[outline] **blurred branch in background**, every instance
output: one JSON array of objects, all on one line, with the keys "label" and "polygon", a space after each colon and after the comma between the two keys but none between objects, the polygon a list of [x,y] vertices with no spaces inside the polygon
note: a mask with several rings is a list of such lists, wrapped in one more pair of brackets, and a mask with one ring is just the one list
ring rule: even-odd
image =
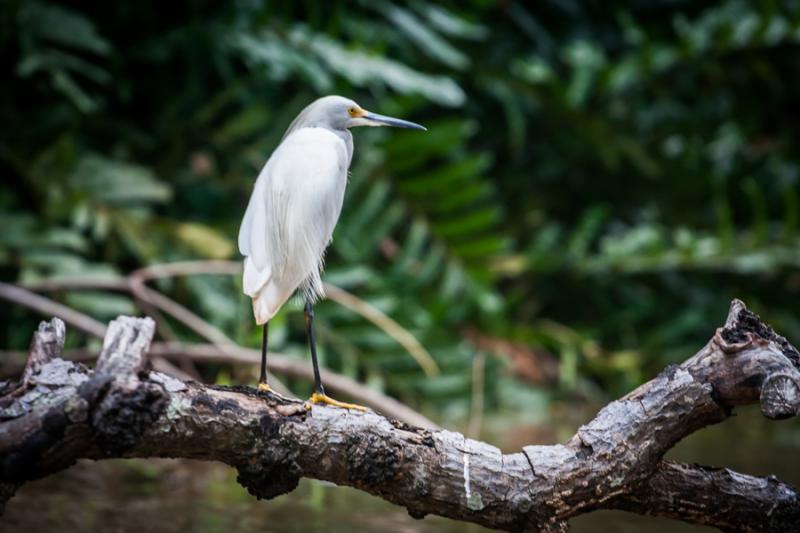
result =
[{"label": "blurred branch in background", "polygon": [[[84,277],[52,278],[29,284],[27,288],[41,291],[98,290],[128,291],[187,326],[213,345],[199,345],[174,342],[154,344],[148,354],[157,369],[183,379],[192,379],[200,376],[187,374],[166,360],[256,365],[260,359],[259,351],[241,347],[201,318],[164,295],[146,286],[145,281],[185,275],[212,274],[240,274],[241,264],[227,261],[195,261],[151,266],[136,271],[126,278],[111,280],[96,280]],[[393,417],[421,427],[438,427],[433,422],[397,401],[344,376],[323,369],[323,377],[331,390],[351,397]],[[103,338],[106,328],[94,319],[63,305],[16,286],[0,283],[0,297],[42,313],[60,317],[69,324],[93,336]],[[313,381],[313,375],[310,364],[270,352],[270,371],[283,375]],[[98,355],[84,350],[68,354],[82,360]],[[279,393],[292,396],[290,391],[280,381],[272,380]],[[20,370],[13,364],[5,363],[2,368],[6,371]],[[20,359],[6,352],[12,361]]]},{"label": "blurred branch in background", "polygon": [[[217,274],[226,275],[241,275],[242,266],[240,262],[228,261],[185,261],[173,263],[153,265],[132,272],[127,278],[99,280],[83,277],[48,278],[25,284],[25,288],[40,291],[87,290],[109,290],[129,292],[139,301],[167,314],[180,322],[202,337],[221,347],[236,345],[227,335],[180,304],[147,286],[146,281],[180,276]],[[360,315],[384,331],[406,349],[428,376],[439,374],[439,369],[432,357],[413,335],[377,308],[336,286],[326,283],[325,288],[329,299]]]},{"label": "blurred branch in background", "polygon": [[351,294],[326,282],[325,287],[326,297],[360,315],[381,329],[407,350],[409,354],[413,357],[428,376],[434,376],[440,373],[439,367],[429,353],[413,335],[395,321],[375,307]]},{"label": "blurred branch in background", "polygon": [[[85,333],[101,339],[105,336],[106,328],[102,323],[86,315],[57,302],[43,297],[16,286],[0,282],[0,298],[15,303],[33,310],[42,315],[49,316],[57,316],[70,325]],[[161,357],[155,357],[152,361],[154,368],[182,379],[192,379],[196,376],[188,374]]]}]

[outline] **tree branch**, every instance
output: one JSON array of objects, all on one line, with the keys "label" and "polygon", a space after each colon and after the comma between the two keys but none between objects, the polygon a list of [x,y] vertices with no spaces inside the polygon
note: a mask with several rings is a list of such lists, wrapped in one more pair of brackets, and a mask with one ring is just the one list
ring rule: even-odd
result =
[{"label": "tree branch", "polygon": [[[773,476],[762,478],[741,474],[725,468],[717,468],[661,462],[641,490],[632,492],[613,504],[614,508],[650,515],[672,518],[680,515],[686,521],[698,524],[713,526],[726,531],[741,531],[744,525],[751,525],[743,529],[770,531],[782,531],[794,524],[794,530],[800,522],[800,501],[794,488],[779,481]],[[763,522],[754,524],[754,517],[763,517]],[[724,499],[718,496],[724,494]]]},{"label": "tree branch", "polygon": [[180,457],[221,461],[238,469],[238,481],[258,498],[270,498],[293,490],[301,476],[350,485],[405,507],[417,519],[430,513],[510,531],[565,531],[568,518],[598,509],[621,509],[742,531],[795,531],[800,520],[800,499],[795,489],[773,478],[756,478],[725,470],[663,462],[663,454],[683,437],[707,425],[722,422],[736,405],[759,402],[766,417],[779,418],[798,414],[798,351],[735,300],[727,321],[703,349],[680,366],[674,366],[603,409],[564,445],[526,447],[518,453],[504,454],[491,445],[466,438],[456,433],[416,428],[372,413],[361,413],[285,400],[244,387],[218,387],[181,382],[160,373],[146,371],[144,353],[154,330],[152,320],[121,318],[111,324],[95,371],[52,357],[52,352],[36,346],[58,346],[64,332],[55,320],[37,332],[32,347],[32,374],[0,401],[0,497],[21,484],[68,466],[78,458],[137,457]]}]

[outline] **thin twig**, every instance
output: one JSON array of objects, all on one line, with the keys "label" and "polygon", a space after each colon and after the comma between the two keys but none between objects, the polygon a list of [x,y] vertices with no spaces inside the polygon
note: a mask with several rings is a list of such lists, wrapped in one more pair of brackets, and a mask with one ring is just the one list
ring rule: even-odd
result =
[{"label": "thin twig", "polygon": [[242,270],[241,263],[232,261],[222,260],[193,260],[151,265],[140,269],[136,273],[144,280],[150,280],[168,277],[174,277],[192,275],[240,275]]},{"label": "thin twig", "polygon": [[[75,328],[88,334],[102,339],[106,332],[106,326],[93,318],[65,305],[17,286],[0,282],[0,298],[13,302],[33,310],[45,316],[57,316]],[[157,358],[152,361],[163,371],[181,379],[193,379],[190,375],[168,362]]]},{"label": "thin twig", "polygon": [[440,374],[440,369],[432,356],[412,334],[398,323],[379,309],[365,301],[338,287],[326,283],[324,286],[327,297],[333,301],[354,312],[376,325],[399,344],[416,360],[427,376],[431,377]]},{"label": "thin twig", "polygon": [[[102,279],[95,283],[94,279],[83,277],[73,277],[53,278],[25,284],[32,290],[89,289],[105,289],[131,292],[144,302],[162,310],[191,329],[203,338],[221,346],[235,343],[221,331],[184,307],[160,293],[146,286],[147,281],[156,279],[189,275],[241,275],[241,266],[240,262],[221,260],[196,260],[151,265],[132,272],[128,278],[116,279]],[[326,283],[325,288],[326,294],[331,300],[356,313],[372,323],[383,331],[398,343],[413,357],[428,376],[438,375],[441,371],[432,356],[416,338],[413,334],[393,319],[371,304],[340,288]]]},{"label": "thin twig", "polygon": [[105,325],[91,317],[60,303],[34,293],[21,287],[6,283],[0,282],[0,298],[13,302],[33,310],[45,316],[56,316],[77,329],[98,338],[103,338],[106,331]]},{"label": "thin twig", "polygon": [[484,408],[485,386],[485,356],[483,352],[478,352],[473,359],[472,374],[471,411],[466,435],[471,438],[479,439],[482,425],[482,420]]},{"label": "thin twig", "polygon": [[186,274],[232,274],[234,265],[240,270],[239,264],[229,261],[192,261],[150,266],[134,271],[126,278],[89,278],[84,276],[58,277],[26,283],[25,288],[35,291],[76,290],[89,290],[93,289],[129,292],[147,306],[162,310],[210,342],[221,345],[235,344],[227,335],[188,309],[162,294],[148,287],[145,282],[149,280]]},{"label": "thin twig", "polygon": [[232,345],[236,343],[220,330],[174,300],[146,286],[141,278],[132,275],[130,287],[133,294],[138,298],[152,305],[168,314],[188,327],[197,334],[213,343],[222,346]]},{"label": "thin twig", "polygon": [[94,276],[74,275],[76,276],[58,276],[26,282],[18,285],[31,291],[40,292],[48,292],[64,290],[102,290],[126,292],[130,291],[128,278],[118,277],[107,278]]},{"label": "thin twig", "polygon": [[184,381],[194,381],[196,377],[178,367],[163,357],[156,357],[151,359],[152,365],[154,370],[173,376]]}]

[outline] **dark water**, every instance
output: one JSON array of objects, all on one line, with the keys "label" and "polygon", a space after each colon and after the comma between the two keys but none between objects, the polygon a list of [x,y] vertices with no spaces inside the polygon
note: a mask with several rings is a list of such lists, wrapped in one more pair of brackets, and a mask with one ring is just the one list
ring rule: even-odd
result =
[{"label": "dark water", "polygon": [[[114,460],[101,462],[84,461],[69,470],[25,486],[9,503],[0,530],[20,532],[58,531],[131,532],[295,532],[477,532],[485,529],[435,517],[413,520],[404,510],[353,489],[304,480],[292,494],[267,502],[258,502],[236,483],[234,471],[222,465],[183,460],[127,461]],[[672,459],[726,467],[756,475],[776,474],[783,480],[800,485],[800,421],[770,422],[762,419],[757,410],[748,408],[726,423],[700,431],[687,439],[668,455]],[[524,426],[499,424],[482,437],[510,452],[524,444],[557,442],[569,436],[581,422],[591,417],[591,410],[569,409],[569,416],[556,413],[558,422]],[[572,531],[580,533],[599,532],[698,532],[711,530],[669,520],[638,516],[620,512],[598,512],[572,520]]]}]

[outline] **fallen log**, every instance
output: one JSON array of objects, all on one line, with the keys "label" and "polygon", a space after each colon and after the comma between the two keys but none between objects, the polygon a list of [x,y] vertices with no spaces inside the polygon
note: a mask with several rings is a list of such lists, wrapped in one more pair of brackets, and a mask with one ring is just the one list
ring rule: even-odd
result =
[{"label": "fallen log", "polygon": [[222,387],[182,381],[148,369],[146,354],[155,329],[152,320],[121,317],[110,324],[95,369],[60,358],[66,329],[58,318],[40,326],[34,337],[27,363],[19,382],[0,387],[0,502],[5,503],[20,485],[70,466],[79,458],[146,457],[176,457],[220,461],[238,469],[238,481],[255,497],[267,499],[292,491],[303,476],[355,487],[407,508],[415,519],[432,513],[507,531],[566,531],[568,519],[597,509],[614,509],[663,516],[732,531],[797,531],[800,524],[800,497],[795,489],[773,477],[758,478],[726,470],[664,461],[664,453],[690,433],[725,420],[735,406],[758,402],[765,417],[777,419],[795,416],[800,412],[800,353],[787,341],[765,325],[739,301],[733,301],[725,326],[719,328],[705,347],[682,364],[667,369],[626,396],[606,406],[565,444],[548,446],[532,445],[505,455],[499,449],[452,432],[416,428],[372,412],[362,413],[282,399],[247,387]]}]

